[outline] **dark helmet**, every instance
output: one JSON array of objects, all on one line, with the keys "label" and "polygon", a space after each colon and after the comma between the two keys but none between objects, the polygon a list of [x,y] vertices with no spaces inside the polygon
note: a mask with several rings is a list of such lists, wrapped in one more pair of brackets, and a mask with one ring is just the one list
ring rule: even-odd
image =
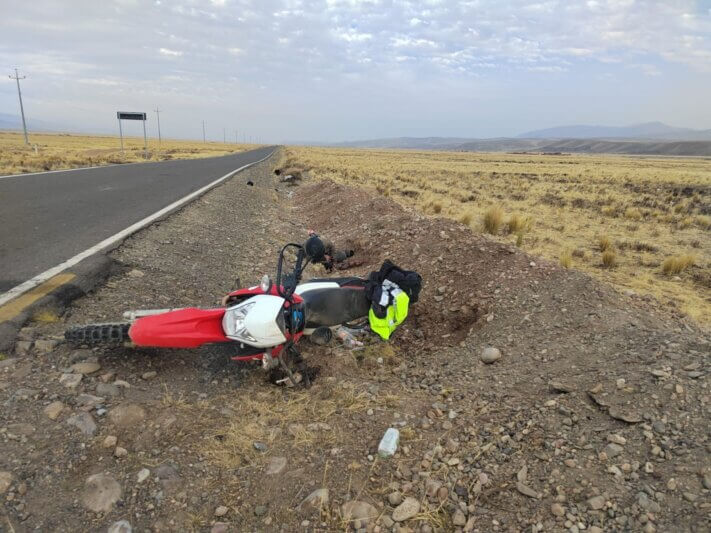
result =
[{"label": "dark helmet", "polygon": [[306,242],[304,246],[305,251],[307,256],[314,262],[320,262],[324,260],[325,252],[325,246],[322,240],[316,235],[312,235]]}]

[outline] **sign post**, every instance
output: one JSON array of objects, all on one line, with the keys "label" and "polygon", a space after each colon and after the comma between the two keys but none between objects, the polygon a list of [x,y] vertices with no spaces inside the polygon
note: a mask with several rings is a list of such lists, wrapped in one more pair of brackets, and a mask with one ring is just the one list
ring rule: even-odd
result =
[{"label": "sign post", "polygon": [[119,122],[119,126],[120,134],[122,155],[124,154],[123,141],[122,129],[121,120],[139,120],[143,121],[144,143],[144,157],[147,158],[147,145],[146,128],[145,123],[147,119],[147,114],[144,112],[125,112],[117,111],[117,118]]}]

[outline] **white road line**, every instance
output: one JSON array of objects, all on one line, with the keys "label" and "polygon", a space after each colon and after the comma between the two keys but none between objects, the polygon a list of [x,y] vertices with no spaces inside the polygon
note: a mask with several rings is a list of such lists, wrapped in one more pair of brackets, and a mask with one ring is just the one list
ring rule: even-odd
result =
[{"label": "white road line", "polygon": [[164,215],[183,205],[241,171],[267,159],[274,153],[273,149],[268,155],[257,161],[250,163],[230,172],[205,186],[182,198],[110,237],[54,267],[49,269],[0,295],[0,305],[7,303],[63,271],[77,264],[88,257],[124,239],[133,233],[147,226]]},{"label": "white road line", "polygon": [[88,167],[83,167],[68,169],[62,169],[47,171],[36,172],[15,174],[5,175],[0,176],[0,179],[11,178],[16,178],[28,176],[49,174],[56,173],[67,172],[71,172],[95,169],[102,168],[110,168],[116,166],[125,166],[148,163],[150,162],[133,162],[131,163],[124,163],[103,165]]}]

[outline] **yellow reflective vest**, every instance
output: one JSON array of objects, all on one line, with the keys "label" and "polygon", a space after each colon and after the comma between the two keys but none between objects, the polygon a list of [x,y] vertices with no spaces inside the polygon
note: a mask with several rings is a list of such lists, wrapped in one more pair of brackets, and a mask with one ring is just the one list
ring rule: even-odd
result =
[{"label": "yellow reflective vest", "polygon": [[387,340],[397,327],[404,321],[408,314],[409,300],[408,295],[397,286],[393,284],[395,288],[388,291],[392,297],[392,303],[387,308],[385,318],[380,318],[375,315],[372,308],[369,311],[369,321],[371,329],[379,335],[382,339]]}]

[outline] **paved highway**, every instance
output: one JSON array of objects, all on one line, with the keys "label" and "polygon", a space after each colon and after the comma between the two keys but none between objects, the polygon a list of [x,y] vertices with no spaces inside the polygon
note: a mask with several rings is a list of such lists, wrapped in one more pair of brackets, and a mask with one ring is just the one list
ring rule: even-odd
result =
[{"label": "paved highway", "polygon": [[275,147],[267,147],[222,157],[124,165],[6,177],[0,177],[0,295],[11,289],[89,249],[164,208],[215,181],[234,170],[265,158],[272,153]]}]

